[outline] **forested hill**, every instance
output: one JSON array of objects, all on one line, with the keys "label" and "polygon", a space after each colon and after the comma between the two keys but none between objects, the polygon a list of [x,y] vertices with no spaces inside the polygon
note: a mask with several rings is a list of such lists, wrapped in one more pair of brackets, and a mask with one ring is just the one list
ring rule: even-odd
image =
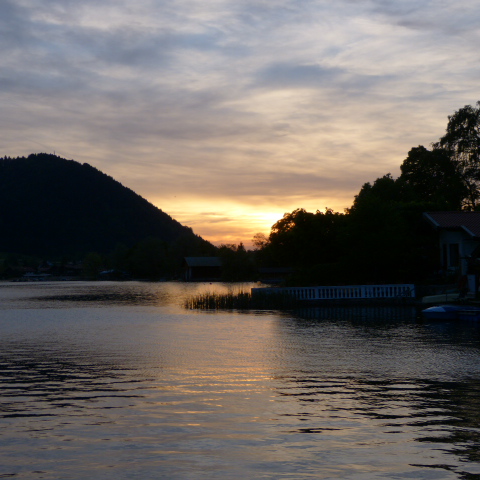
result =
[{"label": "forested hill", "polygon": [[186,254],[197,254],[199,250],[213,248],[210,244],[193,233],[191,229],[181,224],[137,194],[109,176],[89,165],[47,154],[33,154],[27,157],[0,159],[0,252],[5,252],[50,257],[71,256],[80,257],[88,252],[109,253],[120,243],[129,248],[150,236],[169,244],[176,243],[182,244]]}]

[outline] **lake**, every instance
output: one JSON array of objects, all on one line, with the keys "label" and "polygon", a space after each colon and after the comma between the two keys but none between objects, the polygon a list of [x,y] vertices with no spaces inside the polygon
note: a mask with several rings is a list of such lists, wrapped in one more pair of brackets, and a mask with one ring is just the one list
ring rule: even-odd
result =
[{"label": "lake", "polygon": [[249,289],[251,285],[122,282],[4,283],[0,283],[0,478],[27,479],[271,479],[480,479],[480,324],[473,322],[423,322],[412,307],[349,307],[309,308],[296,312],[225,312],[185,310],[184,299],[194,293]]}]

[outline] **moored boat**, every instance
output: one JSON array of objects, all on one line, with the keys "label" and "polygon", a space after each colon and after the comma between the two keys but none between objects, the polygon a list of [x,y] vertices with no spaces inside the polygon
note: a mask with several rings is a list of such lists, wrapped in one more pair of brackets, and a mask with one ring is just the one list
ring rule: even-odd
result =
[{"label": "moored boat", "polygon": [[469,305],[440,305],[436,306],[430,307],[422,311],[423,317],[430,320],[480,320],[480,307]]}]

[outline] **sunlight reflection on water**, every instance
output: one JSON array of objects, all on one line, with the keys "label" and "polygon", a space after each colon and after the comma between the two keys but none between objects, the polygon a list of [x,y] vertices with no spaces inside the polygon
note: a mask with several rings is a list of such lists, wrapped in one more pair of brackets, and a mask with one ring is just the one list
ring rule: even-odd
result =
[{"label": "sunlight reflection on water", "polygon": [[213,288],[228,289],[229,285],[82,282],[69,284],[19,285],[0,283],[0,379],[1,383],[0,476],[24,479],[102,479],[153,478],[184,479],[218,478],[361,479],[381,478],[452,479],[479,475],[480,363],[480,327],[471,323],[459,325],[419,322],[411,309],[310,309],[300,313],[260,312],[191,312],[182,308],[184,296]]}]

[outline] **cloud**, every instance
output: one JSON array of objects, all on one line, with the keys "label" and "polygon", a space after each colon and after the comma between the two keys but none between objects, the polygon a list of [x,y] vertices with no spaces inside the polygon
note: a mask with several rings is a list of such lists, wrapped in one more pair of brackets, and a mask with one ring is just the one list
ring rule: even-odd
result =
[{"label": "cloud", "polygon": [[343,71],[338,68],[323,68],[318,65],[291,65],[279,63],[280,64],[272,64],[259,73],[260,84],[265,88],[313,88],[318,89],[330,84],[342,76]]},{"label": "cloud", "polygon": [[273,216],[295,208],[349,207],[362,184],[390,172],[394,174],[412,146],[434,142],[444,133],[448,114],[477,100],[480,64],[477,2],[462,0],[453,4],[439,0],[404,1],[372,0],[281,0],[277,2],[218,0],[203,2],[196,0],[165,1],[155,0],[4,0],[0,5],[0,100],[3,106],[0,121],[0,154],[13,156],[48,150],[95,166],[151,200],[178,219],[215,238],[252,229]]}]

